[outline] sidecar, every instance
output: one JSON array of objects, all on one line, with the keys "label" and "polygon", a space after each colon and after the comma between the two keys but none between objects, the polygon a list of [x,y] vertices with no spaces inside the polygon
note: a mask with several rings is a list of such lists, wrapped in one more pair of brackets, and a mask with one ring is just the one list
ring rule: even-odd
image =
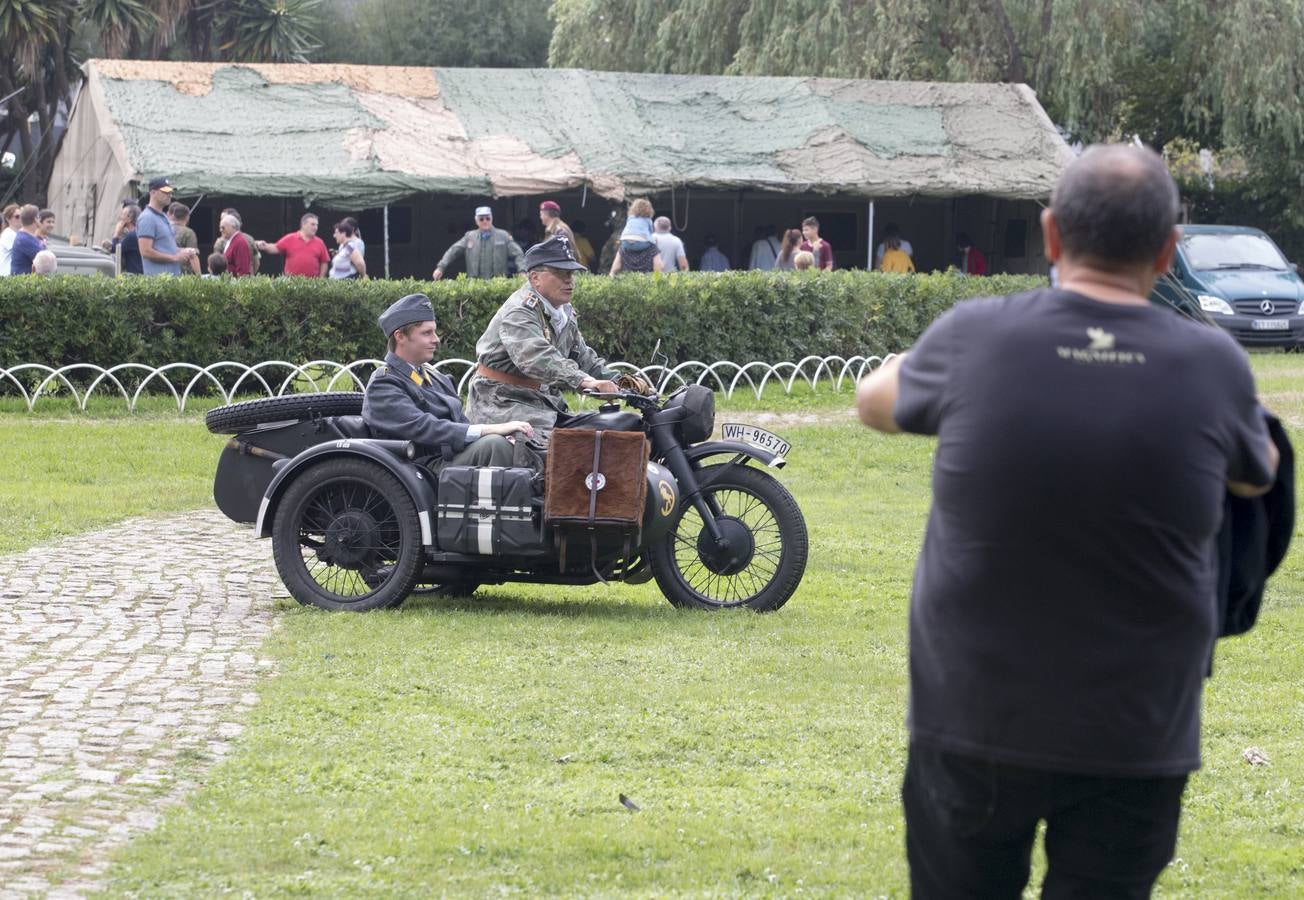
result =
[{"label": "sidecar", "polygon": [[[643,459],[636,466],[647,484],[637,527],[597,529],[581,549],[559,553],[558,535],[544,523],[543,474],[529,468],[481,469],[447,466],[437,473],[424,465],[430,450],[410,442],[375,438],[360,416],[359,393],[323,393],[256,400],[212,410],[206,419],[210,432],[232,434],[219,457],[213,492],[217,505],[233,521],[253,525],[257,537],[272,537],[276,566],[288,590],[299,602],[327,609],[360,611],[397,606],[419,585],[448,594],[469,594],[481,585],[511,581],[586,584],[601,580],[645,581],[651,576],[637,546],[660,540],[669,532],[678,511],[679,491],[675,477],[665,466]],[[624,433],[642,431],[638,413],[604,412],[585,424],[586,428]]]}]

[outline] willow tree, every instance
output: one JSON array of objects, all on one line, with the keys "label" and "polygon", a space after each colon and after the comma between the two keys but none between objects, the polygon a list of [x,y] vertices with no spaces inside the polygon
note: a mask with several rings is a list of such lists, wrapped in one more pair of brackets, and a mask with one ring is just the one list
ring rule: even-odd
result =
[{"label": "willow tree", "polygon": [[1296,251],[1304,250],[1304,8],[1297,0],[928,0],[554,0],[555,30],[550,55],[552,65],[635,71],[755,75],[792,75],[925,80],[1023,82],[1034,88],[1053,119],[1083,141],[1139,135],[1158,147],[1177,137],[1236,153],[1249,162],[1249,184],[1262,198],[1261,213],[1300,229]]},{"label": "willow tree", "polygon": [[494,0],[490,3],[469,4],[463,0],[330,0],[320,29],[324,45],[317,58],[324,62],[343,62],[382,65],[535,68],[545,65],[553,26],[548,14],[550,0]]}]

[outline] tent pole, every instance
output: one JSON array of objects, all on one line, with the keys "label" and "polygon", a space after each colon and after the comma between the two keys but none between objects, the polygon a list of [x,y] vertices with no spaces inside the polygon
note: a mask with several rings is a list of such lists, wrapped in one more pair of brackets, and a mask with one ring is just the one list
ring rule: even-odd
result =
[{"label": "tent pole", "polygon": [[871,198],[867,205],[867,262],[866,269],[871,271],[874,267],[874,238],[875,206],[874,202]]},{"label": "tent pole", "polygon": [[384,255],[384,268],[386,281],[390,278],[390,245],[389,222],[389,205],[385,204],[383,208],[383,233]]},{"label": "tent pole", "polygon": [[[731,266],[736,269],[745,269],[746,266],[741,259],[742,251],[742,201],[743,193],[740,189],[736,194],[734,199],[733,234],[731,262]],[[745,245],[750,249],[750,244]]]}]

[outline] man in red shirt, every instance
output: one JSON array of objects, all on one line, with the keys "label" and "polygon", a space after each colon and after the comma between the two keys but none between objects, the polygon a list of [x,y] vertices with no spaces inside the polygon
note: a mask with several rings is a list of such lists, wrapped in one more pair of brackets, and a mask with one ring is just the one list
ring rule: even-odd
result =
[{"label": "man in red shirt", "polygon": [[971,275],[984,276],[988,273],[987,263],[984,255],[977,247],[973,246],[972,241],[966,233],[962,232],[957,235],[957,249],[959,253],[959,268],[962,273]]},{"label": "man in red shirt", "polygon": [[[228,274],[234,277],[240,277],[252,275],[252,256],[249,243],[240,233],[241,225],[240,220],[233,215],[228,214],[221,217],[219,225],[222,236],[227,242],[223,253],[228,263]],[[240,235],[240,240],[234,239]]]},{"label": "man in red shirt", "polygon": [[324,277],[331,259],[324,243],[317,235],[318,218],[315,214],[305,213],[301,218],[299,230],[285,235],[273,245],[261,240],[256,242],[257,248],[264,253],[285,256],[283,271],[286,276],[295,275],[312,278]]}]

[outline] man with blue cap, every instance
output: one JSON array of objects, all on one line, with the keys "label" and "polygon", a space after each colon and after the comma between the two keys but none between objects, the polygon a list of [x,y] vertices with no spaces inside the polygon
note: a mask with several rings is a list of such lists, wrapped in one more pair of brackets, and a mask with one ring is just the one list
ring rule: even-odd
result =
[{"label": "man with blue cap", "polygon": [[476,345],[478,366],[468,388],[468,407],[478,422],[525,418],[545,435],[550,428],[571,424],[593,414],[571,415],[561,389],[615,392],[617,373],[585,343],[579,329],[577,314],[570,303],[576,273],[587,269],[578,261],[573,246],[564,235],[556,235],[530,248],[524,257],[528,281],[503,303]]},{"label": "man with blue cap", "polygon": [[515,434],[532,437],[535,429],[525,420],[479,425],[470,425],[451,379],[425,365],[432,360],[439,343],[431,300],[421,293],[403,297],[388,308],[377,320],[389,343],[384,364],[373,373],[365,390],[362,414],[366,423],[378,437],[412,441],[433,448],[437,457],[432,467],[438,469],[447,464],[469,466],[512,466]]}]

